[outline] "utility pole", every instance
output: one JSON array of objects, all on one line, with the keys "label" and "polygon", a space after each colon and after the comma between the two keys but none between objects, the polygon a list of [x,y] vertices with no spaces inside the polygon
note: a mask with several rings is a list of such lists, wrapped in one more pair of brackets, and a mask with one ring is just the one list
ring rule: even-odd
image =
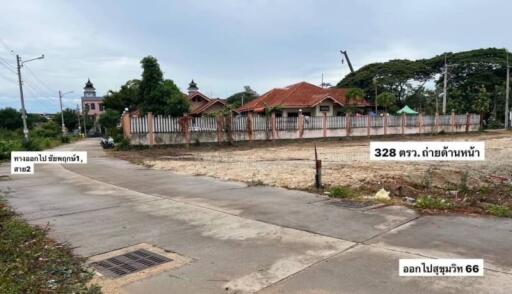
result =
[{"label": "utility pole", "polygon": [[27,117],[24,99],[23,88],[22,83],[23,85],[21,74],[21,68],[23,64],[34,60],[42,59],[44,58],[44,54],[41,56],[37,58],[31,59],[26,61],[22,61],[20,56],[17,53],[16,57],[17,65],[17,69],[19,85],[20,95],[21,105],[21,109],[23,125],[23,130],[24,138],[25,142],[28,142],[29,138],[29,132],[26,119]]},{"label": "utility pole", "polygon": [[87,132],[86,121],[86,117],[88,110],[85,110],[83,103],[82,106],[83,117],[84,127],[84,137],[87,137]]},{"label": "utility pole", "polygon": [[443,98],[442,111],[444,115],[446,112],[447,94],[447,75],[448,73],[447,58],[445,53],[444,68],[444,77]]},{"label": "utility pole", "polygon": [[62,97],[67,94],[72,93],[72,91],[71,91],[64,93],[62,93],[59,89],[59,99],[60,103],[61,119],[61,125],[62,135],[65,136],[66,134],[66,130],[64,118],[63,111]]},{"label": "utility pole", "polygon": [[451,66],[455,66],[458,64],[453,64],[449,65],[447,62],[447,56],[445,53],[444,68],[444,78],[443,97],[442,110],[443,114],[446,114],[447,96],[447,91],[448,73],[448,68]]},{"label": "utility pole", "polygon": [[81,126],[80,113],[80,109],[78,103],[76,106],[76,110],[78,121],[78,134],[80,137],[81,133]]},{"label": "utility pole", "polygon": [[506,52],[507,55],[506,58],[507,63],[506,84],[506,90],[505,109],[505,123],[504,125],[505,129],[508,129],[509,125],[509,105],[510,85],[510,73],[509,58],[509,54],[507,49]]}]

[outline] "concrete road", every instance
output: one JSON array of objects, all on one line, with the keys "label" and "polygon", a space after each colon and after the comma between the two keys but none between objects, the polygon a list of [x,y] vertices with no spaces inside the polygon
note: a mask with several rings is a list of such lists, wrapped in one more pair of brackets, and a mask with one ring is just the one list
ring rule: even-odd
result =
[{"label": "concrete road", "polygon": [[[315,194],[268,187],[249,187],[243,183],[222,181],[205,177],[182,176],[166,171],[156,171],[106,156],[96,140],[88,139],[59,149],[88,151],[89,164],[80,166],[36,165],[34,176],[12,176],[0,182],[0,189],[11,205],[31,223],[41,225],[50,224],[52,238],[72,243],[77,254],[90,257],[141,243],[151,244],[189,259],[190,263],[165,271],[146,275],[112,289],[126,293],[390,293],[509,293],[512,288],[512,220],[487,217],[421,216],[403,207],[376,207],[355,209],[344,207],[337,202]],[[399,258],[485,258],[485,277],[440,277],[406,278],[397,276]],[[9,175],[9,164],[0,165],[0,175]]]}]

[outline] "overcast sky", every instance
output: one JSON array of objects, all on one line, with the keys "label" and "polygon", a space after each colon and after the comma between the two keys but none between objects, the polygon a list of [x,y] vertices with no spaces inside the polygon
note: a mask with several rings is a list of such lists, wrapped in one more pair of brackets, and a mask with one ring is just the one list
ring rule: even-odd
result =
[{"label": "overcast sky", "polygon": [[17,1],[1,0],[0,39],[0,107],[10,106],[20,109],[19,92],[15,75],[11,70],[15,64],[15,57],[7,50],[13,50],[27,60],[45,53],[45,59],[31,62],[23,69],[27,108],[27,112],[56,112],[58,108],[57,90],[75,91],[64,98],[65,107],[76,107],[88,77],[102,96],[110,89],[117,89],[127,80],[141,77],[140,58],[151,54],[158,59],[166,78],[172,79],[182,91],[186,90],[189,81],[193,78],[205,94],[223,98],[241,90],[247,84],[261,94],[272,88],[303,81],[319,84],[323,72],[325,81],[335,84],[349,71],[347,65],[341,63],[339,49],[346,49],[356,69],[368,63],[398,58],[414,59],[428,57],[447,51],[467,50],[484,47],[512,47],[509,24],[512,1],[487,0],[445,1],[395,0],[328,1],[284,0],[148,1],[110,1],[106,0],[70,1]]}]

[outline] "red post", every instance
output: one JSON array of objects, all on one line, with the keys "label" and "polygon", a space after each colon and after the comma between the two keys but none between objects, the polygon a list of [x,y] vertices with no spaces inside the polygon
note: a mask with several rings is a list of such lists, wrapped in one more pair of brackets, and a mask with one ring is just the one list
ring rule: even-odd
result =
[{"label": "red post", "polygon": [[456,130],[455,118],[455,114],[452,110],[451,115],[451,126],[452,132],[455,132]]},{"label": "red post", "polygon": [[152,144],[153,146],[155,142],[154,131],[154,120],[152,112],[148,112],[147,114],[147,118],[148,136],[148,142],[151,147]]},{"label": "red post", "polygon": [[388,119],[388,114],[389,113],[385,112],[383,118],[384,136],[385,135],[387,135],[387,131]]},{"label": "red post", "polygon": [[367,136],[370,137],[371,133],[371,116],[369,115],[367,115]]},{"label": "red post", "polygon": [[247,129],[249,141],[252,142],[253,140],[253,116],[252,112],[249,112],[247,118]]},{"label": "red post", "polygon": [[471,123],[471,117],[470,113],[466,113],[467,118],[466,123],[466,132],[470,132],[469,131]]},{"label": "red post", "polygon": [[438,127],[439,129],[439,114],[437,111],[435,114],[434,125],[434,129],[435,131],[433,132],[437,133],[439,131]]},{"label": "red post", "polygon": [[272,140],[276,139],[277,137],[276,121],[276,117],[275,112],[272,112],[271,117],[272,136]]},{"label": "red post", "polygon": [[298,123],[299,138],[303,138],[304,130],[304,116],[301,111],[299,114]]},{"label": "red post", "polygon": [[122,118],[122,125],[124,138],[129,139],[131,138],[131,120],[130,113],[128,112],[124,112]]},{"label": "red post", "polygon": [[327,137],[327,114],[325,111],[323,114],[323,136],[324,138]]},{"label": "red post", "polygon": [[420,135],[422,134],[423,124],[423,114],[421,113],[419,113],[418,120],[418,131]]},{"label": "red post", "polygon": [[346,136],[350,136],[351,134],[351,113],[347,113],[346,116],[346,121],[345,119],[346,125]]},{"label": "red post", "polygon": [[405,135],[405,130],[406,118],[404,113],[402,113],[401,118],[401,131],[402,135]]}]

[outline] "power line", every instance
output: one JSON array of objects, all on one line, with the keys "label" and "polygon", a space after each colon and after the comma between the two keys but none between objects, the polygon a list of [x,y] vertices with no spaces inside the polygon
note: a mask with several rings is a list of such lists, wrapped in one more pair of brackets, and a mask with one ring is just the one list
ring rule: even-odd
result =
[{"label": "power line", "polygon": [[54,95],[50,93],[52,93],[56,92],[46,85],[27,65],[24,65],[25,68],[28,72],[34,79],[34,80],[38,82],[33,84],[35,84],[43,90],[43,92],[47,92],[47,94]]},{"label": "power line", "polygon": [[4,59],[0,59],[0,65],[1,65],[10,71],[15,74],[17,74],[16,70],[10,66],[11,65],[6,62],[2,60]]}]

